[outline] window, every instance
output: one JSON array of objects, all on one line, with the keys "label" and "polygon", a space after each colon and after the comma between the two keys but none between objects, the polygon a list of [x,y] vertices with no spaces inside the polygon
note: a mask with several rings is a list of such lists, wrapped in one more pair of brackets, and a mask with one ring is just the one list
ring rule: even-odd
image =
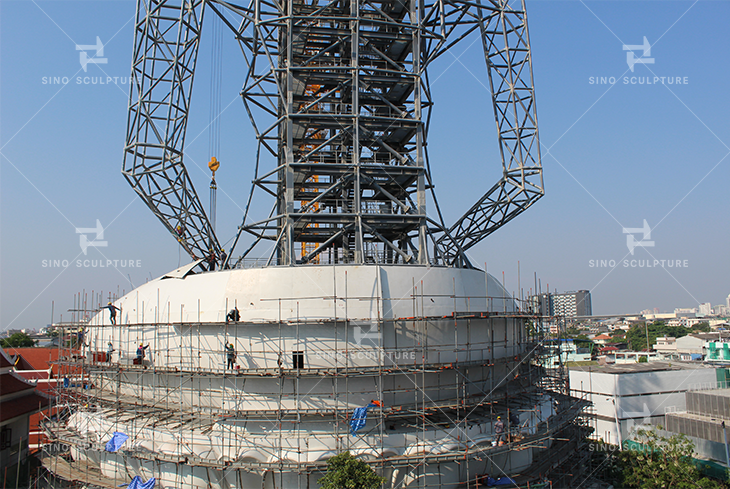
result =
[{"label": "window", "polygon": [[0,431],[0,450],[4,450],[11,447],[12,430],[7,427],[3,427]]},{"label": "window", "polygon": [[294,351],[293,354],[292,358],[293,368],[295,368],[299,369],[304,368],[304,352],[302,351]]}]

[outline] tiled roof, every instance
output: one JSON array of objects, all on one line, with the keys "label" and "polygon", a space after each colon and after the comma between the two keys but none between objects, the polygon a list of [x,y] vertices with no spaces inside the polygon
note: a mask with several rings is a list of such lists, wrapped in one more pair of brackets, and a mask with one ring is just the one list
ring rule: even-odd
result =
[{"label": "tiled roof", "polygon": [[46,397],[33,392],[32,391],[29,395],[14,399],[10,401],[3,402],[0,406],[0,423],[24,414],[30,414],[42,409],[49,407],[51,400]]},{"label": "tiled roof", "polygon": [[59,348],[46,348],[31,347],[27,348],[9,348],[6,350],[9,355],[21,355],[31,367],[32,370],[45,370],[51,367],[51,362],[58,359],[59,352]]},{"label": "tiled roof", "polygon": [[0,396],[16,393],[25,390],[34,390],[35,386],[24,379],[10,372],[0,375]]},{"label": "tiled roof", "polygon": [[12,366],[12,363],[6,352],[2,349],[0,349],[0,368],[4,367],[8,367]]}]

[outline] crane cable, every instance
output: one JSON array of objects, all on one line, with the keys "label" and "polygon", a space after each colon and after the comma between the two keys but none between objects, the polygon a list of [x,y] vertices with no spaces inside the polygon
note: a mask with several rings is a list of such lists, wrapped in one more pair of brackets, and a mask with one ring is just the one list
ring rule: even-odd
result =
[{"label": "crane cable", "polygon": [[212,177],[210,185],[210,216],[211,233],[209,247],[210,256],[217,254],[215,239],[217,195],[217,185],[215,179],[215,174],[220,165],[218,158],[220,154],[220,127],[222,72],[222,20],[217,16],[213,16],[212,29],[210,95],[209,105],[210,104],[208,133],[209,139],[208,143],[211,159],[208,166],[212,173]]}]

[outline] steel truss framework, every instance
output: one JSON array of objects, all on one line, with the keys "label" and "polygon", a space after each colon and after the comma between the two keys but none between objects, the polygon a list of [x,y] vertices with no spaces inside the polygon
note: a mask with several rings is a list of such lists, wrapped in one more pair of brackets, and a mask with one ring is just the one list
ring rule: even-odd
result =
[{"label": "steel truss framework", "polygon": [[[410,0],[331,0],[253,0],[247,7],[219,0],[139,0],[124,173],[129,182],[193,258],[220,253],[221,248],[183,163],[184,140],[204,10],[211,9],[230,28],[240,46],[247,69],[241,95],[258,140],[255,176],[243,222],[229,255],[244,232],[254,236],[253,244],[242,254],[244,258],[261,240],[275,243],[271,264],[335,263],[433,263],[470,268],[464,252],[529,207],[543,192],[530,49],[524,2],[516,10],[504,0],[482,2]],[[452,226],[445,225],[434,193],[438,218],[430,218],[426,211],[427,192],[433,190],[426,147],[432,101],[428,65],[470,35],[480,35],[488,73],[504,176]],[[274,204],[267,218],[253,222],[249,215],[251,197],[259,190],[273,197]],[[276,161],[276,167],[265,171],[260,163],[267,153]]]}]

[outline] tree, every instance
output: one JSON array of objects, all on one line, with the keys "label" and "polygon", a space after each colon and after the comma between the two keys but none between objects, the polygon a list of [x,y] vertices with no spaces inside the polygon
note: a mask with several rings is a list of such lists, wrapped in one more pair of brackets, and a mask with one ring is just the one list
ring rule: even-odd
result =
[{"label": "tree", "polygon": [[693,325],[691,329],[695,332],[710,332],[711,330],[711,326],[710,328],[709,322],[705,321]]},{"label": "tree", "polygon": [[621,464],[623,471],[625,487],[641,489],[720,489],[724,487],[722,483],[702,476],[692,461],[692,456],[694,452],[694,445],[684,434],[677,434],[667,437],[659,435],[656,430],[663,428],[657,425],[656,429],[649,429],[639,428],[636,432],[635,440],[643,445],[641,449],[632,449],[621,452]]},{"label": "tree", "polygon": [[15,348],[32,347],[36,345],[36,341],[30,338],[27,334],[21,333],[15,333],[7,338],[0,339],[0,347],[5,348]]},{"label": "tree", "polygon": [[567,337],[571,337],[579,334],[579,332],[580,332],[578,328],[574,326],[573,326],[566,328],[566,335]]},{"label": "tree", "polygon": [[386,480],[385,478],[378,476],[372,468],[364,462],[353,457],[348,450],[329,459],[327,471],[326,475],[318,480],[322,489],[375,489],[380,487]]},{"label": "tree", "polygon": [[656,337],[667,336],[678,338],[685,336],[693,332],[691,329],[680,326],[668,326],[662,321],[658,321],[646,326],[641,322],[631,328],[626,335],[629,346],[632,350],[639,351],[647,348],[646,339],[646,328],[648,329],[649,343],[649,348],[656,343]]}]

